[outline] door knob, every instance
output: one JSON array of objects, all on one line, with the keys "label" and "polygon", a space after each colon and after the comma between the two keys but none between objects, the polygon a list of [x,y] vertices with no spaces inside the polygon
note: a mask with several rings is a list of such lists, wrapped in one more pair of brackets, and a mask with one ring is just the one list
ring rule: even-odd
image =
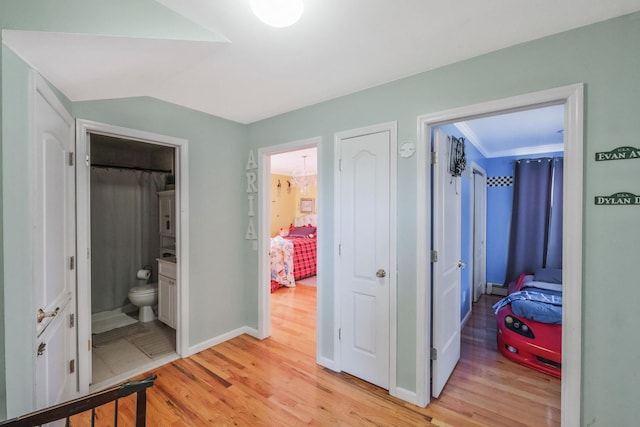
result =
[{"label": "door knob", "polygon": [[382,278],[386,277],[386,273],[384,269],[379,269],[376,273],[376,275],[378,278]]},{"label": "door knob", "polygon": [[37,323],[41,323],[45,318],[50,317],[55,317],[58,313],[60,309],[58,306],[54,311],[49,312],[45,312],[40,308],[37,313]]}]

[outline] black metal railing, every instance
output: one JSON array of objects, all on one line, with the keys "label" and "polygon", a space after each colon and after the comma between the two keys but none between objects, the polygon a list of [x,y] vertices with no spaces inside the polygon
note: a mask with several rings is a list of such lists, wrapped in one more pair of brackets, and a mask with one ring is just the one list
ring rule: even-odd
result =
[{"label": "black metal railing", "polygon": [[41,410],[5,421],[0,423],[0,427],[33,427],[56,421],[66,420],[66,426],[70,426],[70,417],[84,412],[91,411],[91,426],[95,425],[96,408],[114,401],[114,426],[118,427],[118,399],[137,393],[136,402],[135,427],[142,427],[146,426],[146,389],[153,386],[157,375],[153,375],[142,380],[128,382],[112,388]]}]

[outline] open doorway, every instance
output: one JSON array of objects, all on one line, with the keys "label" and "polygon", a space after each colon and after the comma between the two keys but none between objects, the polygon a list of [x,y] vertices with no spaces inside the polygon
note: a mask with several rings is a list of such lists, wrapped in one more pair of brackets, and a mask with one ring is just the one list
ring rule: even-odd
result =
[{"label": "open doorway", "polygon": [[303,149],[271,155],[270,196],[271,201],[270,218],[270,252],[271,290],[272,294],[282,287],[294,287],[299,284],[315,287],[317,271],[317,204],[318,200],[317,183],[317,147]]},{"label": "open doorway", "polygon": [[90,163],[91,293],[92,374],[92,384],[99,384],[146,365],[156,358],[175,353],[176,302],[177,284],[175,273],[176,250],[175,203],[175,148],[93,133],[89,135]]},{"label": "open doorway", "polygon": [[186,327],[182,318],[181,303],[188,284],[181,266],[184,262],[185,223],[182,216],[186,186],[180,173],[186,153],[186,141],[92,122],[78,121],[77,155],[84,160],[77,165],[78,183],[77,193],[78,227],[78,250],[88,254],[78,260],[78,333],[81,341],[87,341],[87,351],[80,350],[78,355],[79,365],[80,390],[84,393],[96,391],[178,358],[183,348],[183,332]]},{"label": "open doorway", "polygon": [[[432,132],[435,127],[476,118],[552,105],[564,105],[564,188],[582,188],[582,162],[583,156],[582,135],[583,85],[573,85],[471,106],[419,117],[418,171],[419,189],[418,217],[425,219],[424,223],[431,224],[431,214],[426,208],[430,195],[431,179],[428,173],[427,151],[430,144]],[[563,275],[564,291],[562,349],[562,424],[574,424],[579,422],[579,400],[581,355],[580,330],[581,326],[582,242],[582,193],[578,191],[564,191],[563,234]],[[424,226],[418,221],[418,236],[425,236],[419,239],[418,250],[419,269],[419,280],[429,278],[432,269],[430,263],[420,261],[430,248],[431,236],[430,227]],[[418,297],[426,303],[424,313],[418,313],[419,325],[425,325],[424,334],[428,337],[432,327],[430,316],[431,299],[429,291]],[[429,403],[430,364],[424,363],[424,382],[418,386],[419,401]],[[422,361],[426,362],[426,355],[419,354],[418,367],[419,372]]]},{"label": "open doorway", "polygon": [[461,270],[461,320],[467,319],[475,301],[484,293],[506,295],[506,285],[515,278],[507,277],[507,269],[513,193],[513,171],[517,162],[539,159],[562,158],[564,153],[564,105],[558,104],[461,121],[436,127],[448,135],[462,141],[464,146],[466,167],[460,174],[461,214],[461,259],[463,266]]},{"label": "open doorway", "polygon": [[[260,270],[259,281],[261,285],[259,291],[260,310],[259,323],[259,335],[263,338],[270,336],[279,323],[272,316],[272,311],[284,308],[282,304],[272,304],[272,298],[288,298],[293,301],[301,294],[313,294],[313,311],[312,315],[314,331],[316,320],[316,289],[319,283],[317,258],[318,248],[317,232],[319,195],[318,186],[318,149],[320,137],[261,149],[259,157],[260,181],[260,207],[259,211],[260,247],[259,260]],[[282,319],[281,312],[277,318]],[[290,304],[287,309],[292,309]]]}]

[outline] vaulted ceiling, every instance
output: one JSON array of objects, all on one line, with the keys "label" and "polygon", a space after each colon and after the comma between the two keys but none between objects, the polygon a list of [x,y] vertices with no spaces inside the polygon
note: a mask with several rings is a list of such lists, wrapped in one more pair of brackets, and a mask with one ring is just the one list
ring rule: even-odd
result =
[{"label": "vaulted ceiling", "polygon": [[[460,0],[453,2],[426,0],[304,0],[305,9],[300,21],[291,27],[278,29],[266,26],[251,13],[248,0],[141,0],[101,2],[86,0],[81,5],[102,14],[109,8],[122,16],[109,32],[103,27],[81,28],[74,32],[55,31],[55,25],[44,25],[36,31],[26,28],[4,28],[3,42],[37,70],[72,101],[149,96],[241,123],[250,123],[499,49],[610,18],[640,10],[640,0],[540,0],[527,2],[510,0]],[[136,17],[141,29],[150,26],[141,16],[162,16],[165,29],[138,35],[127,20]],[[129,29],[117,35],[118,25]]]},{"label": "vaulted ceiling", "polygon": [[32,31],[5,31],[2,41],[36,68],[72,101],[135,96],[150,96],[242,123],[248,123],[502,48],[638,10],[640,6],[639,0],[540,0],[527,2],[508,0],[459,0],[455,2],[427,0],[305,0],[304,14],[299,22],[288,28],[271,28],[256,19],[249,7],[249,0],[157,0],[160,4],[191,20],[194,26],[211,31],[211,40],[177,40],[168,27],[166,38],[118,37],[91,34]]}]

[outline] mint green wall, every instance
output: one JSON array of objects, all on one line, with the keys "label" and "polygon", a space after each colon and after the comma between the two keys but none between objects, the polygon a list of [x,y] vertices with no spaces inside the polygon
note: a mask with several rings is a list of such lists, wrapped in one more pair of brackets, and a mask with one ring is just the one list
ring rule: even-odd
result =
[{"label": "mint green wall", "polygon": [[[3,90],[0,94],[2,117],[2,166],[2,225],[0,229],[3,244],[0,250],[2,257],[2,305],[0,309],[3,315],[2,334],[0,345],[2,352],[2,366],[0,391],[2,416],[6,417],[6,408],[17,408],[23,412],[31,408],[31,386],[32,376],[30,360],[24,356],[34,351],[33,344],[23,337],[33,335],[33,322],[31,298],[32,285],[31,280],[32,252],[30,235],[31,195],[31,158],[28,141],[29,135],[28,117],[29,113],[30,67],[3,45],[1,74]],[[62,103],[69,109],[71,104],[63,95],[55,91]]]},{"label": "mint green wall", "polygon": [[[597,207],[593,205],[593,196],[623,191],[640,192],[640,161],[594,163],[594,153],[623,145],[638,146],[640,101],[640,59],[637,42],[640,38],[640,13],[627,16],[516,46],[249,125],[251,149],[316,136],[322,136],[320,164],[324,171],[319,217],[321,221],[320,238],[326,241],[320,267],[326,274],[318,289],[318,296],[330,309],[333,299],[330,276],[333,266],[332,246],[333,208],[333,140],[335,132],[394,120],[398,120],[398,141],[416,140],[416,119],[418,115],[580,82],[585,82],[585,184],[582,190],[585,196],[584,241],[584,284],[566,284],[584,287],[582,418],[586,425],[635,425],[640,375],[636,367],[640,352],[635,325],[640,323],[640,311],[636,306],[640,298],[637,274],[632,267],[640,263],[638,245],[640,230],[636,225],[640,207]],[[398,235],[403,244],[398,246],[398,347],[397,380],[399,387],[415,391],[415,253],[415,229],[416,156],[409,159],[398,158]],[[319,345],[324,357],[333,357],[332,332],[336,329],[329,311],[322,314],[327,318]],[[251,273],[249,295],[257,294],[255,273]],[[256,313],[256,298],[250,300],[249,313]]]},{"label": "mint green wall", "polygon": [[1,0],[0,5],[0,29],[40,31],[60,31],[70,33],[82,33],[149,38],[160,38],[208,41],[226,41],[225,37],[200,26],[167,8],[155,0],[48,0]]},{"label": "mint green wall", "polygon": [[[640,292],[632,266],[640,264],[640,231],[635,225],[640,207],[594,207],[592,197],[622,191],[640,193],[640,163],[632,160],[594,163],[594,153],[623,145],[633,145],[639,135],[640,87],[638,83],[640,26],[640,14],[635,14],[524,44],[245,126],[154,100],[142,98],[80,103],[72,105],[72,113],[77,117],[189,139],[190,217],[190,344],[196,344],[244,325],[257,327],[257,255],[244,240],[247,217],[244,168],[249,150],[321,135],[320,161],[323,173],[319,197],[322,251],[318,254],[324,276],[317,296],[325,304],[323,334],[318,345],[323,357],[333,358],[332,292],[328,285],[333,265],[333,179],[333,140],[335,132],[394,120],[398,121],[398,141],[415,140],[417,115],[585,81],[585,169],[584,284],[584,289],[582,423],[596,425],[634,425],[638,393],[636,388],[640,375],[635,368],[639,352],[634,325],[640,321],[640,312],[635,308]],[[26,144],[28,67],[4,47],[2,51],[2,224],[4,251],[2,284],[4,312],[4,345],[6,381],[8,415],[14,415],[30,405],[32,370],[26,355],[31,353],[30,324],[26,316],[30,309],[31,287],[23,272],[30,272],[29,218],[29,157]],[[99,32],[108,34],[173,36],[176,27],[182,35],[200,32],[151,0],[136,0],[131,19],[121,12],[130,8],[119,0],[120,8],[104,6],[109,2],[58,1],[54,11],[47,0],[6,0],[0,3],[0,27],[5,28]],[[398,248],[398,386],[415,391],[415,264],[415,216],[416,156],[409,159],[398,158],[398,239],[404,243]],[[29,13],[40,6],[37,17]],[[175,26],[165,24],[169,18]]]},{"label": "mint green wall", "polygon": [[3,45],[2,79],[3,95],[2,101],[3,121],[2,135],[3,225],[4,276],[3,280],[4,302],[4,329],[6,400],[7,413],[13,408],[31,410],[33,377],[30,354],[34,351],[32,340],[24,338],[33,336],[31,271],[32,271],[30,230],[31,162],[28,140],[29,135],[28,120],[29,67]]},{"label": "mint green wall", "polygon": [[[244,289],[244,261],[240,255],[245,249],[244,233],[245,221],[239,210],[246,197],[243,189],[246,137],[246,126],[150,98],[127,99],[74,103],[72,112],[75,117],[187,139],[189,154],[189,226],[189,259],[190,295],[188,306],[190,330],[189,345],[195,345],[246,325],[246,309]],[[23,356],[32,352],[32,343],[23,337],[31,335],[31,277],[23,273],[31,271],[31,251],[28,226],[30,186],[27,115],[28,76],[29,68],[5,47],[3,75],[11,84],[4,84],[5,126],[3,130],[3,182],[12,184],[4,189],[4,229],[5,261],[4,289],[6,300],[5,315],[13,321],[5,325],[6,369],[7,411],[11,416],[30,411],[32,372],[30,359]]]}]

